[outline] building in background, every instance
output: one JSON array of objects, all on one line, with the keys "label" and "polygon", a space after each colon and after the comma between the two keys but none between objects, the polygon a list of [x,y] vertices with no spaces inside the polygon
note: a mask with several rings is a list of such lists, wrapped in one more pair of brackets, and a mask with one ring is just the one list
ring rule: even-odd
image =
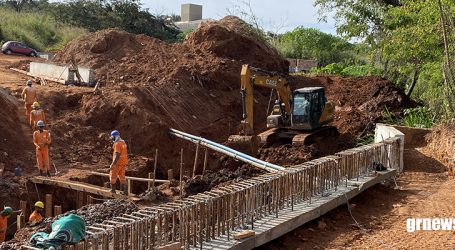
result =
[{"label": "building in background", "polygon": [[197,28],[201,22],[212,20],[210,19],[203,19],[202,16],[203,7],[202,5],[190,4],[182,4],[181,7],[181,21],[175,23],[178,29],[184,32],[189,30],[193,30]]},{"label": "building in background", "polygon": [[319,65],[318,64],[317,60],[298,59],[288,58],[287,59],[289,62],[289,72],[293,73],[298,72],[305,72],[307,73],[311,71],[311,69],[315,68]]}]

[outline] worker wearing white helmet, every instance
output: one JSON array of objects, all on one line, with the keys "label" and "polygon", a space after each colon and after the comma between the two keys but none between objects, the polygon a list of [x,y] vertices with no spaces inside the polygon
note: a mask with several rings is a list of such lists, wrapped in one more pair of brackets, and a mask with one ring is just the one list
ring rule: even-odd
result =
[{"label": "worker wearing white helmet", "polygon": [[34,102],[32,106],[33,109],[30,114],[30,118],[29,123],[30,121],[30,125],[34,130],[32,131],[37,131],[38,129],[38,127],[37,122],[41,120],[41,121],[45,122],[45,115],[44,110],[42,110],[40,105],[38,102]]},{"label": "worker wearing white helmet", "polygon": [[49,178],[50,176],[49,153],[49,146],[51,143],[51,135],[49,131],[48,130],[44,130],[45,124],[41,120],[37,122],[38,130],[33,133],[33,141],[36,147],[36,154],[37,162],[40,174],[42,177],[45,173]]},{"label": "worker wearing white helmet", "polygon": [[37,97],[37,93],[36,89],[32,86],[32,80],[28,80],[26,83],[27,86],[23,89],[21,96],[25,103],[25,107],[27,119],[27,122],[30,118],[30,114],[32,110],[32,106],[35,101],[36,101]]}]

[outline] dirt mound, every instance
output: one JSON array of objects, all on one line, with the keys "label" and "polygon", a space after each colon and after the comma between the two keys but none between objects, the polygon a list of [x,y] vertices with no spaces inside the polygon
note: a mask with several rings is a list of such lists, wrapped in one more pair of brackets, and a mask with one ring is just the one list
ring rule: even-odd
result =
[{"label": "dirt mound", "polygon": [[15,164],[23,165],[22,159],[24,159],[24,150],[32,150],[32,147],[22,138],[27,137],[31,137],[31,135],[24,135],[20,128],[19,130],[17,125],[21,122],[18,116],[18,106],[19,104],[15,98],[10,95],[5,89],[0,88],[0,115],[3,119],[0,123],[0,130],[4,131],[0,135],[0,139],[2,142],[0,145],[0,165],[4,165],[5,171],[13,171]]},{"label": "dirt mound", "polygon": [[[233,59],[248,63],[260,68],[278,71],[284,73],[288,71],[289,63],[281,57],[275,49],[256,35],[251,26],[239,18],[234,16],[228,16],[218,21],[210,21],[202,23],[200,27],[188,36],[187,43],[205,50],[210,51],[220,57]],[[255,62],[250,62],[254,58]]]},{"label": "dirt mound", "polygon": [[[178,151],[183,142],[170,137],[167,133],[169,126],[223,143],[229,135],[238,133],[241,119],[241,100],[239,92],[241,64],[247,63],[264,69],[283,72],[287,71],[287,63],[275,50],[255,36],[244,22],[234,17],[227,17],[219,21],[203,23],[184,43],[169,44],[143,35],[136,35],[114,29],[105,30],[83,36],[69,43],[54,59],[59,62],[67,63],[74,57],[78,64],[93,67],[102,83],[102,91],[96,94],[53,93],[47,100],[56,119],[52,128],[56,137],[55,148],[61,153],[57,156],[63,162],[109,164],[110,145],[105,133],[117,128],[128,142],[131,154],[150,156],[154,148],[159,148],[161,155],[166,156],[159,162],[164,166],[158,176],[165,175],[165,169],[171,167],[177,170],[179,156]],[[388,81],[373,77],[359,78],[321,77],[288,77],[292,89],[307,86],[325,86],[328,98],[338,106],[335,123],[341,132],[359,136],[372,129],[374,122],[381,119],[383,110],[387,106],[391,112],[400,111],[410,101]],[[255,93],[255,131],[260,132],[266,130],[265,121],[270,91],[258,89]],[[305,149],[297,155],[283,147],[277,151],[296,157],[284,165],[303,160],[312,155],[312,149]],[[185,151],[185,161],[193,162],[194,147],[184,143]],[[259,157],[266,159],[277,159],[266,150]],[[143,172],[150,171],[150,165],[138,160]],[[79,148],[78,152],[65,150],[70,146]],[[80,138],[87,141],[80,147]]]},{"label": "dirt mound", "polygon": [[428,148],[434,157],[440,161],[445,165],[453,170],[455,166],[455,119],[450,122],[434,127],[433,128],[431,133],[426,136],[428,143]]},{"label": "dirt mound", "polygon": [[365,77],[357,77],[345,78],[333,76],[319,76],[310,78],[299,76],[294,76],[290,78],[291,84],[296,88],[311,86],[325,86],[327,99],[336,105],[336,111],[334,124],[341,133],[348,134],[357,137],[373,130],[375,123],[381,121],[388,112],[393,115],[400,113],[406,108],[415,107],[417,104],[405,95],[403,91],[394,86],[392,82],[382,78],[373,76]]}]

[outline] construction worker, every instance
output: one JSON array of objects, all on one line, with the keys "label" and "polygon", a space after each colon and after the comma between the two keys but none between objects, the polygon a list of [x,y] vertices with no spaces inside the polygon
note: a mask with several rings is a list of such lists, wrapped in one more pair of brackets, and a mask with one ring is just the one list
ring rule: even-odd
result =
[{"label": "construction worker", "polygon": [[113,154],[113,160],[110,166],[110,176],[111,192],[115,194],[115,186],[118,178],[120,181],[121,186],[121,190],[126,193],[127,191],[127,184],[125,174],[126,167],[128,163],[127,150],[127,146],[124,140],[120,137],[120,133],[116,130],[111,132],[111,138],[114,142],[113,149],[114,149]]},{"label": "construction worker", "polygon": [[36,89],[33,87],[32,86],[32,80],[28,80],[26,83],[27,85],[28,86],[24,88],[21,95],[25,103],[25,107],[27,119],[27,122],[30,118],[30,114],[32,110],[32,106],[35,101],[36,101],[37,95]]},{"label": "construction worker", "polygon": [[34,206],[35,206],[35,210],[30,214],[29,218],[29,222],[35,224],[40,222],[43,220],[44,204],[42,201],[37,201]]},{"label": "construction worker", "polygon": [[50,177],[50,173],[49,172],[50,168],[49,163],[49,146],[51,143],[51,135],[49,131],[45,130],[44,129],[45,125],[43,121],[41,120],[37,122],[38,130],[33,133],[33,141],[36,147],[36,154],[37,162],[39,170],[41,176],[48,175],[46,176]]},{"label": "construction worker", "polygon": [[0,243],[4,242],[6,237],[8,223],[8,219],[13,213],[13,209],[10,207],[4,207],[3,211],[1,212],[0,213]]},{"label": "construction worker", "polygon": [[45,122],[45,117],[44,110],[42,110],[39,103],[38,102],[34,102],[32,106],[33,109],[30,114],[30,125],[34,130],[34,131],[38,130],[37,122],[40,120],[44,122]]}]

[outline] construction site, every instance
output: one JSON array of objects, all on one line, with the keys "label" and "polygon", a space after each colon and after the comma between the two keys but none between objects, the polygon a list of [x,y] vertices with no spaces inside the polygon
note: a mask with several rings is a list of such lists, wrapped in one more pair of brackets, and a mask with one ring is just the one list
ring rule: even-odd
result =
[{"label": "construction site", "polygon": [[[30,237],[37,232],[51,233],[51,224],[64,216],[75,213],[86,222],[86,234],[78,243],[65,245],[62,249],[383,249],[445,249],[455,247],[453,232],[433,231],[408,232],[405,225],[408,218],[452,218],[455,207],[453,168],[455,163],[455,123],[426,129],[386,125],[386,115],[400,114],[404,109],[419,106],[389,80],[377,76],[357,77],[289,75],[289,62],[272,47],[251,34],[240,18],[228,16],[218,21],[205,21],[182,42],[168,43],[148,36],[133,34],[117,29],[108,29],[86,34],[70,42],[51,59],[0,55],[0,129],[0,205],[22,211],[9,219],[5,242],[0,245],[0,249],[43,249],[30,244]],[[46,115],[46,128],[53,136],[49,148],[50,176],[41,176],[36,165],[33,130],[28,123],[21,94],[29,78],[37,92],[37,99]],[[297,105],[306,90],[316,95],[322,108],[316,120],[321,121],[330,102],[333,107],[330,121],[321,127],[317,124],[315,132],[330,126],[330,133],[302,135],[290,129],[280,135],[277,128],[271,132],[269,122],[286,122],[282,115],[273,115],[275,111],[292,115],[292,124],[297,123]],[[111,192],[109,184],[109,167],[112,161],[112,142],[110,132],[118,130],[128,146],[127,190]],[[41,223],[31,225],[27,221],[36,201],[43,201],[45,217]],[[245,138],[242,146],[234,145],[232,138]],[[292,95],[293,101],[286,100],[288,90],[300,90]]]}]

